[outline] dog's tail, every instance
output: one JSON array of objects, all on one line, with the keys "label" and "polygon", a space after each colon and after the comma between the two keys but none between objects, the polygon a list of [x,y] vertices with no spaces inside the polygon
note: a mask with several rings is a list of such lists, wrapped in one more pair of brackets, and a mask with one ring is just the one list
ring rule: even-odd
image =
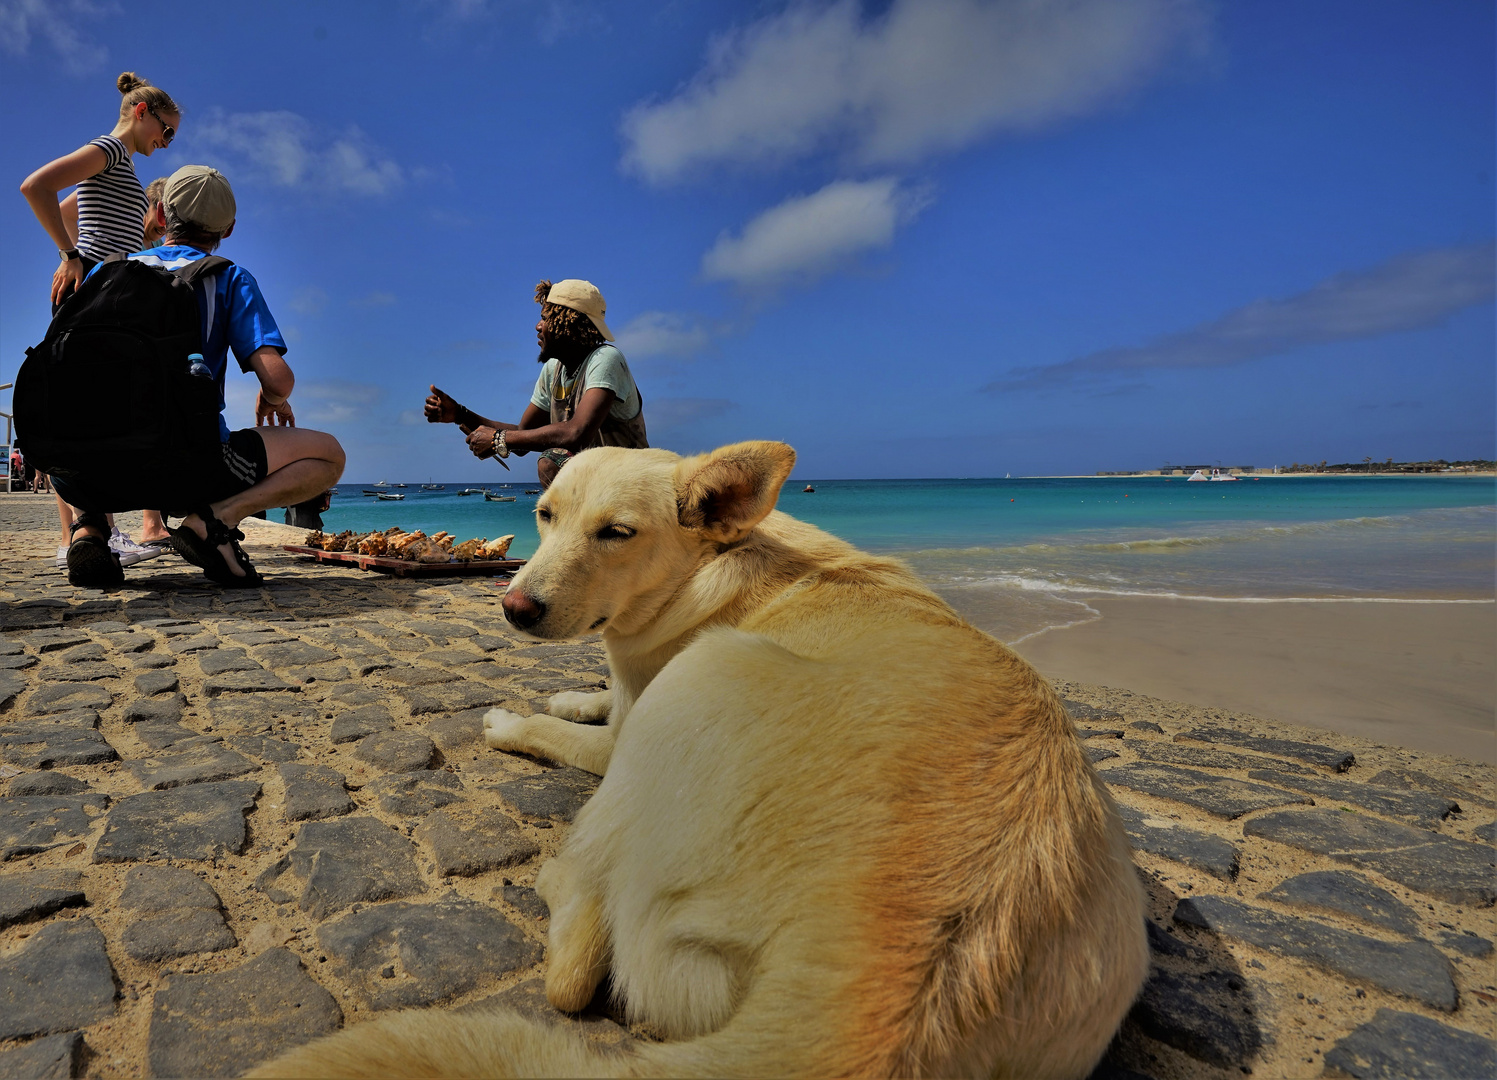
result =
[{"label": "dog's tail", "polygon": [[403,1012],[356,1026],[296,1048],[245,1075],[254,1078],[325,1078],[329,1080],[383,1080],[387,1078],[760,1076],[802,1071],[807,1062],[823,1056],[828,1048],[792,1047],[772,1038],[745,1039],[739,1024],[695,1039],[668,1043],[638,1041],[624,1048],[591,1041],[580,1033],[507,1011],[478,1012],[461,1015],[430,1009]]}]

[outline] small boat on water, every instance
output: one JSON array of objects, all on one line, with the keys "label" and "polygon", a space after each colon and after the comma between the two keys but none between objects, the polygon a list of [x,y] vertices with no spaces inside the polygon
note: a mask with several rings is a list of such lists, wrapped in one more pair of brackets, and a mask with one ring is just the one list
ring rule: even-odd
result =
[{"label": "small boat on water", "polygon": [[405,488],[408,486],[403,483],[398,483],[393,486],[399,488]]},{"label": "small boat on water", "polygon": [[485,490],[480,488],[465,488],[455,493],[459,496],[467,496],[477,494],[486,494]]},{"label": "small boat on water", "polygon": [[387,481],[383,479],[371,486],[375,487],[385,487],[389,486]]},{"label": "small boat on water", "polygon": [[485,501],[516,501],[516,496],[512,495],[503,495],[490,492],[484,492]]},{"label": "small boat on water", "polygon": [[445,485],[443,484],[425,483],[420,485],[420,489],[424,491],[438,491],[445,490]]},{"label": "small boat on water", "polygon": [[529,495],[536,495],[540,494],[540,489],[524,489],[524,494]]},{"label": "small boat on water", "polygon": [[1202,469],[1196,469],[1186,482],[1199,481],[1237,481],[1238,477],[1228,474],[1224,474],[1220,468],[1212,468],[1209,475]]},{"label": "small boat on water", "polygon": [[362,495],[367,497],[372,496],[380,496],[382,493],[378,491],[366,489],[362,491]]},{"label": "small boat on water", "polygon": [[399,493],[381,492],[377,494],[377,499],[385,501],[403,501],[406,495]]},{"label": "small boat on water", "polygon": [[814,493],[815,489],[812,485],[808,484],[803,489],[803,493]]}]

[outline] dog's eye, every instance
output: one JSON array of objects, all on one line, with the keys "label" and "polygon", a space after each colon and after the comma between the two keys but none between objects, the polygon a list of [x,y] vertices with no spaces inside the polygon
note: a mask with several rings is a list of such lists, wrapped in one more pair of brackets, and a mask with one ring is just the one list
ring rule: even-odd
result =
[{"label": "dog's eye", "polygon": [[544,507],[538,507],[535,511],[538,521],[550,523],[552,517],[551,511]]},{"label": "dog's eye", "polygon": [[610,524],[600,529],[597,534],[598,539],[609,540],[619,540],[631,538],[635,535],[635,530],[624,525],[618,524]]}]

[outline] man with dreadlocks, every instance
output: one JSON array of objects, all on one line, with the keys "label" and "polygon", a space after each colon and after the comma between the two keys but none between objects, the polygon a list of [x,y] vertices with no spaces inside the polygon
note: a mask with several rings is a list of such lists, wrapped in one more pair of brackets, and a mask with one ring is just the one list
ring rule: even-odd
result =
[{"label": "man with dreadlocks", "polygon": [[428,422],[458,423],[472,451],[478,458],[497,457],[501,462],[510,455],[541,451],[536,474],[546,488],[574,453],[599,445],[643,448],[648,446],[641,396],[622,353],[611,343],[614,339],[604,320],[606,306],[600,291],[587,280],[569,279],[554,283],[544,279],[536,287],[535,298],[542,310],[536,328],[540,349],[537,361],[544,365],[519,425],[479,416],[433,386],[423,409]]}]

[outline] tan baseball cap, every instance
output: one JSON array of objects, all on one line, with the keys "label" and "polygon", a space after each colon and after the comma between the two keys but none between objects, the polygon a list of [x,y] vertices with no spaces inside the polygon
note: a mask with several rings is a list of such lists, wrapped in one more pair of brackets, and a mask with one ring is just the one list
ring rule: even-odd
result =
[{"label": "tan baseball cap", "polygon": [[197,225],[210,232],[221,233],[235,221],[237,211],[235,198],[228,180],[222,173],[210,167],[201,165],[187,165],[174,172],[168,180],[162,198],[163,203],[179,219]]},{"label": "tan baseball cap", "polygon": [[586,314],[605,339],[611,341],[616,340],[604,321],[606,303],[600,291],[590,282],[579,279],[565,279],[552,285],[545,302],[567,307]]}]

